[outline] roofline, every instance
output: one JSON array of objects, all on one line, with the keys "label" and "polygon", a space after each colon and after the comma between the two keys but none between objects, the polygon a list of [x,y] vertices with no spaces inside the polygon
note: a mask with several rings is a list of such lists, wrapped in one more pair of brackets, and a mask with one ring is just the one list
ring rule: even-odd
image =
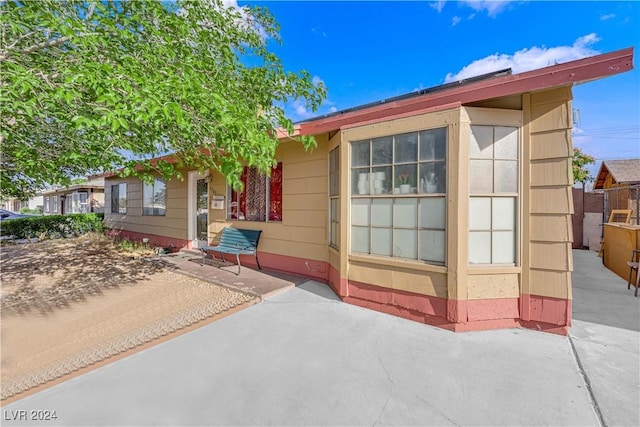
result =
[{"label": "roofline", "polygon": [[454,84],[443,87],[436,87],[437,90],[415,95],[415,93],[390,99],[383,103],[368,104],[360,108],[346,110],[340,114],[310,119],[304,122],[297,123],[300,127],[300,135],[312,135],[339,129],[343,127],[392,115],[396,115],[457,102],[463,104],[512,95],[578,84],[633,70],[633,47],[623,49],[561,64],[554,65],[518,74],[510,74],[461,84]]}]

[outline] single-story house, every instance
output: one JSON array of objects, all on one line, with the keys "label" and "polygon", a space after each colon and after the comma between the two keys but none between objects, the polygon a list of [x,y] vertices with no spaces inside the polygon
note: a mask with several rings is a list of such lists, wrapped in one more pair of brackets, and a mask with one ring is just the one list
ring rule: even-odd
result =
[{"label": "single-story house", "polygon": [[95,178],[83,182],[70,185],[66,187],[53,188],[42,192],[43,200],[43,214],[48,215],[60,215],[78,213],[99,213],[103,212],[104,204],[104,193],[105,183],[104,178]]},{"label": "single-story house", "polygon": [[[221,174],[185,171],[186,179],[143,183],[138,179],[106,175],[106,225],[129,237],[182,248],[195,248],[215,241],[224,226],[263,230],[257,254],[263,267],[306,275],[326,283],[346,302],[456,331],[520,326],[565,334],[571,322],[572,163],[571,114],[572,86],[632,70],[633,52],[631,48],[518,74],[506,70],[306,120],[296,125],[297,135],[315,135],[318,147],[310,153],[283,133],[276,155],[277,163],[269,178],[245,167],[243,193],[230,190]],[[256,265],[251,256],[241,262]]]},{"label": "single-story house", "polygon": [[0,201],[0,208],[10,211],[14,212],[19,213],[21,209],[29,209],[33,211],[38,211],[42,212],[43,208],[43,196],[39,193],[27,200],[21,200],[17,198],[9,198],[5,200]]},{"label": "single-story house", "polygon": [[594,189],[607,189],[617,187],[626,187],[636,185],[640,185],[640,158],[632,159],[603,160],[597,174]]}]

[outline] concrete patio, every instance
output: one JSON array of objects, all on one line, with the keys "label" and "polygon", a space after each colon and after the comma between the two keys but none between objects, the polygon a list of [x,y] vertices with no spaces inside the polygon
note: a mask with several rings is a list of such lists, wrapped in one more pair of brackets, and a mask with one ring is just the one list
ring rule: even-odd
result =
[{"label": "concrete patio", "polygon": [[[570,338],[522,329],[460,333],[454,333],[342,303],[325,284],[309,281],[274,295],[245,310],[4,407],[2,425],[424,425],[638,425],[640,324],[639,298],[634,298],[623,280],[603,268],[600,259],[592,252],[574,251],[574,320]],[[57,419],[44,422],[31,418],[32,410],[56,411]],[[25,414],[26,420],[16,420],[18,414]]]}]

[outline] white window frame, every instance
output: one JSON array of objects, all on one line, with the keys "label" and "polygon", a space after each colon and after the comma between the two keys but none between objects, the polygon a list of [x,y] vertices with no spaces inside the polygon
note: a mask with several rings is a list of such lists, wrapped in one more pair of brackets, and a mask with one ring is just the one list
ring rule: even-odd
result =
[{"label": "white window frame", "polygon": [[[329,191],[329,202],[328,206],[329,216],[329,230],[328,228],[329,236],[329,246],[335,249],[339,249],[340,245],[340,146],[338,146],[329,152],[329,171],[328,175],[329,179],[328,187]],[[333,205],[337,205],[335,209],[333,209]]]}]

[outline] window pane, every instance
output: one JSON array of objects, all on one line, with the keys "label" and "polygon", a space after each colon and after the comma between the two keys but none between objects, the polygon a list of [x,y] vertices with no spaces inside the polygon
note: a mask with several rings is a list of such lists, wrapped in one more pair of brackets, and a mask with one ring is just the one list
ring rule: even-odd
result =
[{"label": "window pane", "polygon": [[517,193],[518,189],[517,166],[517,161],[508,161],[496,160],[494,164],[495,172],[495,193]]},{"label": "window pane", "polygon": [[[399,193],[404,193],[406,194],[415,191],[417,179],[417,164],[411,164],[407,165],[401,165],[395,167],[395,182],[394,187],[397,188]],[[402,185],[408,185],[407,191],[403,189]]]},{"label": "window pane", "polygon": [[417,199],[413,198],[399,198],[395,199],[394,208],[394,227],[416,228],[417,224]]},{"label": "window pane", "polygon": [[[119,213],[119,186],[117,185],[113,185],[109,188],[111,188],[111,213]],[[46,199],[45,202],[45,208],[47,207],[46,204]]]},{"label": "window pane", "polygon": [[[338,196],[339,192],[339,147],[330,152],[329,157],[329,175],[330,179],[329,190],[329,196]],[[273,180],[273,174],[272,177]]]},{"label": "window pane", "polygon": [[331,199],[330,203],[331,207],[331,220],[336,222],[339,221],[339,200],[337,199]]},{"label": "window pane", "polygon": [[392,166],[385,166],[383,167],[373,167],[371,176],[373,193],[374,194],[391,194],[391,186]]},{"label": "window pane", "polygon": [[154,205],[154,214],[159,215],[164,215],[166,206],[165,202],[166,196],[166,190],[165,181],[158,179],[156,179],[154,185],[153,203]]},{"label": "window pane", "polygon": [[351,206],[351,221],[353,225],[362,225],[366,226],[370,225],[370,199],[353,199]]},{"label": "window pane", "polygon": [[492,240],[492,252],[493,256],[492,263],[515,263],[515,233],[511,231],[499,231],[493,233]]},{"label": "window pane", "polygon": [[444,263],[445,257],[445,231],[423,230],[420,233],[420,259],[430,261],[440,262]]},{"label": "window pane", "polygon": [[417,230],[410,230],[394,229],[394,251],[393,255],[397,257],[413,259],[417,259]]},{"label": "window pane", "polygon": [[492,226],[493,230],[515,230],[515,198],[503,197],[493,198],[492,221]]},{"label": "window pane", "polygon": [[247,168],[247,177],[245,189],[246,199],[246,210],[244,213],[247,220],[254,221],[265,221],[267,208],[266,203],[266,193],[267,189],[266,182],[266,176],[259,173],[258,169],[256,167]]},{"label": "window pane", "polygon": [[330,241],[331,245],[336,246],[334,247],[339,247],[339,242],[340,238],[339,233],[340,229],[339,228],[339,224],[335,222],[331,222],[331,239]]},{"label": "window pane", "polygon": [[491,232],[469,232],[469,263],[474,264],[486,264],[491,263]]},{"label": "window pane", "polygon": [[420,160],[444,160],[446,153],[446,128],[439,128],[420,132]]},{"label": "window pane", "polygon": [[493,158],[493,126],[471,126],[471,135],[469,151],[470,159],[479,158],[489,159]]},{"label": "window pane", "polygon": [[370,230],[369,227],[362,227],[352,226],[351,241],[351,252],[369,253],[369,241],[370,237],[369,234]]},{"label": "window pane", "polygon": [[143,183],[143,215],[153,215],[153,184]]},{"label": "window pane", "polygon": [[377,226],[392,227],[393,203],[393,199],[385,198],[378,198],[372,200],[371,211],[371,221],[372,225]]},{"label": "window pane", "polygon": [[371,253],[376,255],[391,256],[392,254],[392,229],[388,228],[372,228],[371,243]]},{"label": "window pane", "polygon": [[352,144],[352,166],[356,167],[359,166],[370,166],[370,144],[368,140],[364,141],[354,142]]},{"label": "window pane", "polygon": [[446,220],[445,209],[445,197],[430,197],[428,198],[424,198],[420,200],[420,227],[425,228],[444,229]]},{"label": "window pane", "polygon": [[418,134],[415,132],[411,133],[396,135],[395,138],[395,143],[394,160],[396,163],[409,162],[415,162],[417,159],[417,138]]},{"label": "window pane", "polygon": [[352,194],[369,194],[370,185],[369,180],[370,174],[368,168],[366,169],[356,169],[352,170]]},{"label": "window pane", "polygon": [[372,161],[373,165],[388,164],[392,164],[392,137],[388,136],[390,137],[376,138],[372,140]]},{"label": "window pane", "polygon": [[118,208],[120,214],[126,214],[127,206],[127,184],[125,183],[121,183],[118,190],[119,196]]},{"label": "window pane", "polygon": [[494,145],[495,155],[495,159],[510,159],[517,160],[518,156],[518,135],[517,128],[513,127],[505,127],[495,126],[495,139],[496,141]]},{"label": "window pane", "polygon": [[419,191],[423,193],[446,193],[446,162],[436,162],[434,163],[430,163],[420,164],[420,184]]},{"label": "window pane", "polygon": [[469,201],[469,230],[491,230],[491,198],[472,197]]},{"label": "window pane", "polygon": [[492,167],[494,163],[490,160],[470,160],[470,189],[471,193],[493,193],[493,184],[492,180],[493,174]]}]

